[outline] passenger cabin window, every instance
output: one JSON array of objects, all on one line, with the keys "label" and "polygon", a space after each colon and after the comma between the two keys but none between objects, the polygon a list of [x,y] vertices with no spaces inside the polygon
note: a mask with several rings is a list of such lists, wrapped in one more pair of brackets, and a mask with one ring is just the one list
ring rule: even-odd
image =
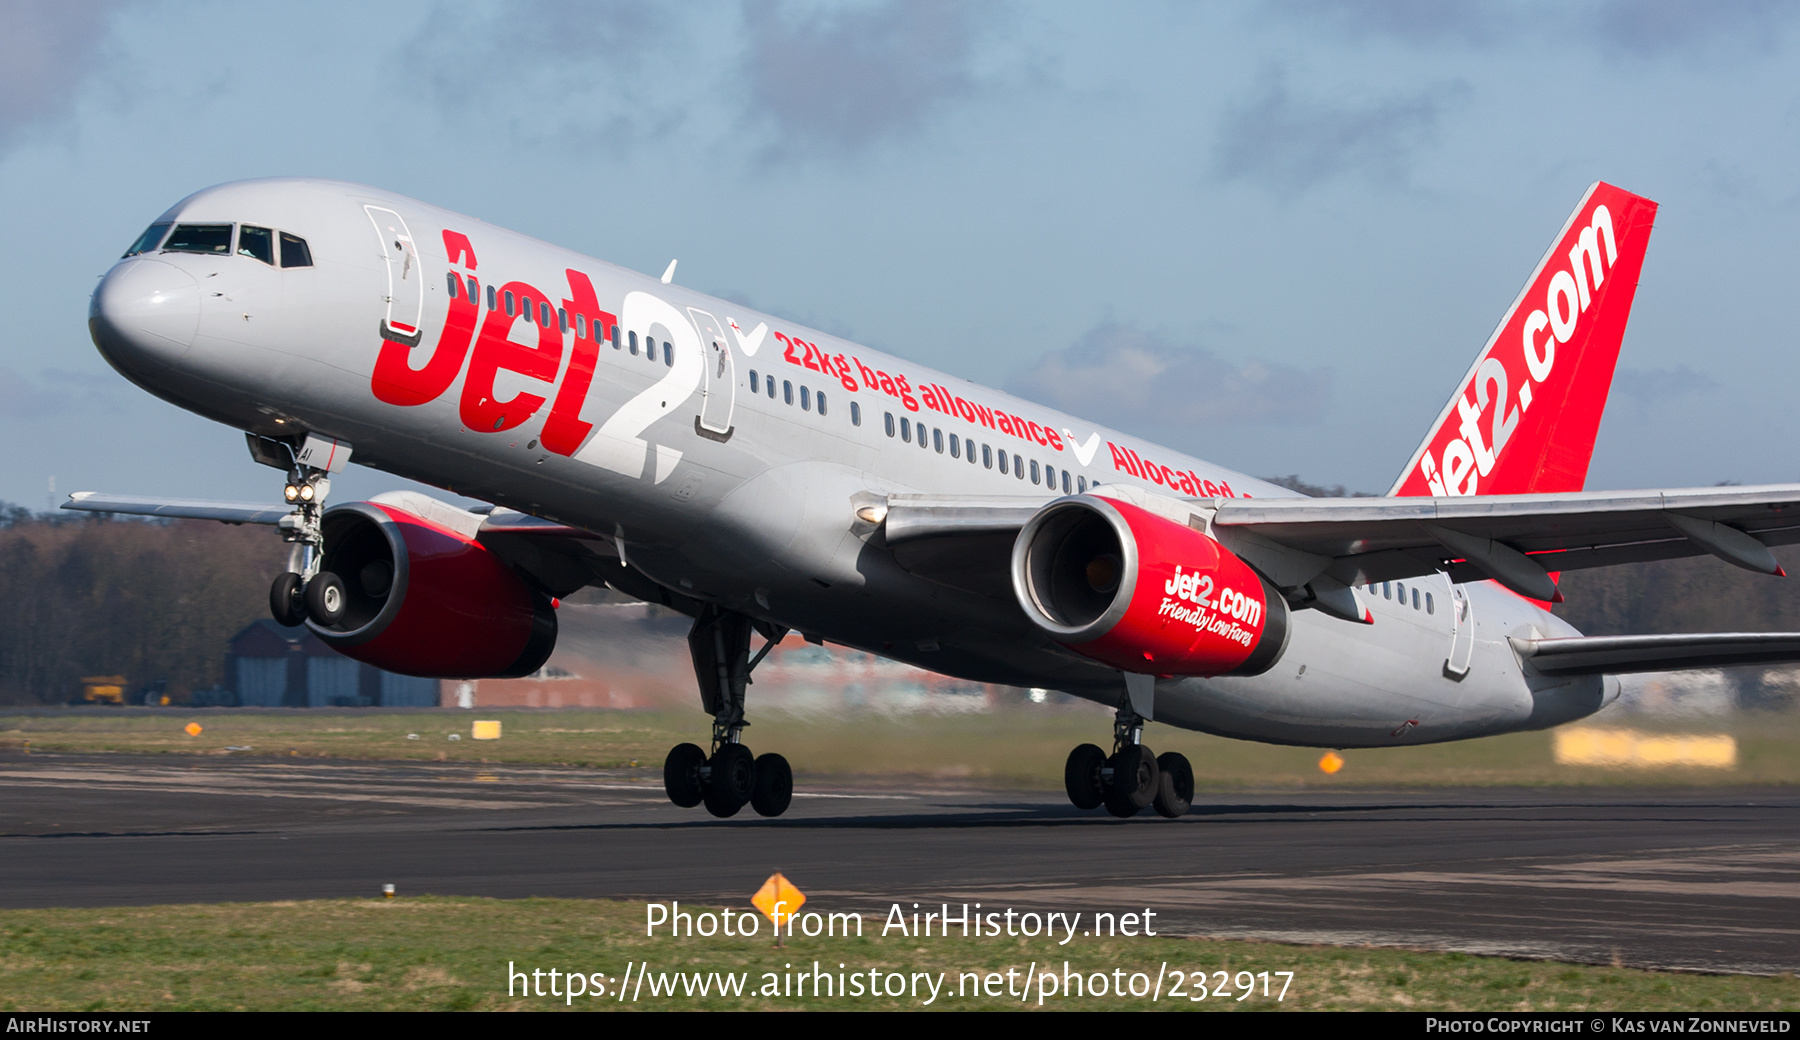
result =
[{"label": "passenger cabin window", "polygon": [[1071,494],[1070,474],[1066,469],[1061,472],[1061,489],[1064,495]]},{"label": "passenger cabin window", "polygon": [[551,323],[551,319],[550,308],[547,302],[540,301],[538,305],[538,311],[539,323],[541,327],[548,328]]},{"label": "passenger cabin window", "polygon": [[752,394],[757,394],[761,392],[759,382],[759,373],[755,370],[750,370],[749,375],[749,383]]},{"label": "passenger cabin window", "polygon": [[611,346],[616,350],[621,349],[621,330],[615,323],[611,328],[610,337]]},{"label": "passenger cabin window", "polygon": [[560,332],[561,331],[566,333],[569,329],[569,325],[568,316],[566,310],[562,308],[558,308],[557,313]]},{"label": "passenger cabin window", "polygon": [[811,411],[811,393],[809,388],[803,385],[800,389],[800,403],[803,410]]},{"label": "passenger cabin window", "polygon": [[[274,236],[271,229],[247,225],[242,225],[239,230],[238,247],[237,251],[239,255],[251,257],[271,266],[275,266],[274,245]],[[451,274],[451,293],[455,293],[455,276]]]},{"label": "passenger cabin window", "polygon": [[776,382],[771,376],[765,380],[766,395],[771,399],[774,399],[776,395]]},{"label": "passenger cabin window", "polygon": [[783,395],[784,403],[790,405],[794,404],[794,388],[791,381],[783,380]]},{"label": "passenger cabin window", "polygon": [[[1017,479],[1023,480],[1025,476],[1024,460],[1015,453],[1013,456],[1013,464],[1014,474]],[[1036,470],[1036,465],[1034,461],[1032,469]]]},{"label": "passenger cabin window", "polygon": [[858,402],[852,401],[850,405],[850,414],[853,426],[861,427],[861,410]]},{"label": "passenger cabin window", "polygon": [[585,318],[582,314],[577,314],[576,319],[576,335],[578,339],[587,338]]},{"label": "passenger cabin window", "polygon": [[628,351],[632,356],[636,356],[639,351],[638,334],[634,331],[629,333],[628,338]]},{"label": "passenger cabin window", "polygon": [[895,418],[892,412],[886,412],[884,415],[884,424],[886,435],[891,438],[895,436]]},{"label": "passenger cabin window", "polygon": [[281,268],[312,267],[313,261],[306,240],[284,232],[280,234]]},{"label": "passenger cabin window", "polygon": [[933,444],[934,448],[937,453],[943,453],[945,449],[944,436],[941,428],[933,428]]},{"label": "passenger cabin window", "polygon": [[[459,293],[460,280],[454,272],[447,272],[447,290],[450,298],[455,299]],[[240,244],[240,252],[243,248]]]},{"label": "passenger cabin window", "polygon": [[496,302],[496,288],[489,284],[486,294],[486,306],[489,311],[495,310],[497,305]]},{"label": "passenger cabin window", "polygon": [[663,348],[663,358],[666,367],[673,367],[673,346],[671,341],[664,341]]},{"label": "passenger cabin window", "polygon": [[981,450],[983,464],[985,468],[993,469],[993,462],[991,446],[984,444]]},{"label": "passenger cabin window", "polygon": [[128,257],[155,250],[172,225],[166,222],[151,224],[121,258]]},{"label": "passenger cabin window", "polygon": [[826,397],[825,393],[821,391],[816,394],[817,413],[823,417],[827,412]]},{"label": "passenger cabin window", "polygon": [[1039,462],[1035,459],[1030,461],[1030,474],[1032,483],[1035,485],[1040,483],[1040,469]]},{"label": "passenger cabin window", "polygon": [[900,436],[903,441],[910,443],[911,439],[911,425],[909,419],[903,416],[899,419],[900,425]]},{"label": "passenger cabin window", "polygon": [[[1000,473],[1005,474],[1009,473],[1008,454],[1005,450],[998,453]],[[988,449],[984,446],[984,457]]]},{"label": "passenger cabin window", "polygon": [[516,300],[512,291],[508,290],[504,292],[504,310],[506,315],[510,317],[515,315]]},{"label": "passenger cabin window", "polygon": [[230,255],[232,224],[178,224],[163,246],[164,251],[186,252],[204,254]]},{"label": "passenger cabin window", "polygon": [[958,435],[952,433],[949,439],[951,458],[960,458],[960,440]]},{"label": "passenger cabin window", "polygon": [[1425,596],[1425,609],[1428,615],[1434,613],[1434,601],[1431,593],[1427,592]]}]

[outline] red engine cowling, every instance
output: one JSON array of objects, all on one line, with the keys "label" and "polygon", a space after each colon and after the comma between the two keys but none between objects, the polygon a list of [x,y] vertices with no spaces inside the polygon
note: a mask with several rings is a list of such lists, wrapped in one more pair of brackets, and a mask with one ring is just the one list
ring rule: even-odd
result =
[{"label": "red engine cowling", "polygon": [[1287,605],[1282,596],[1249,566],[1208,535],[1124,502],[1083,494],[1053,502],[1028,521],[1016,540],[1011,564],[1015,592],[1027,615],[1059,642],[1087,656],[1126,671],[1164,675],[1207,676],[1260,674],[1274,665],[1284,649],[1288,633]]},{"label": "red engine cowling", "polygon": [[323,516],[324,552],[321,569],[336,574],[345,585],[347,604],[343,619],[329,627],[307,622],[320,639],[351,658],[397,673],[438,678],[506,678],[527,675],[541,668],[554,646],[558,629],[551,600],[530,586],[483,545],[449,529],[392,506],[352,502],[332,508]]}]

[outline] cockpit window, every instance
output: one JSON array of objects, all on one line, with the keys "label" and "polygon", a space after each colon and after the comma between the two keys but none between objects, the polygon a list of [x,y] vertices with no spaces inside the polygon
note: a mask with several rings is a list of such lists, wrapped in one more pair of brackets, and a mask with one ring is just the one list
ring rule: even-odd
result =
[{"label": "cockpit window", "polygon": [[286,268],[314,266],[309,249],[305,240],[293,235],[283,232],[280,237],[281,267]]},{"label": "cockpit window", "polygon": [[273,233],[269,228],[241,225],[239,233],[238,254],[256,259],[272,266],[274,265],[274,252]]},{"label": "cockpit window", "polygon": [[128,257],[151,251],[157,248],[172,225],[166,222],[152,224],[139,238],[122,257]]},{"label": "cockpit window", "polygon": [[172,251],[210,254],[229,255],[232,235],[232,224],[178,224],[162,247],[164,251]]}]

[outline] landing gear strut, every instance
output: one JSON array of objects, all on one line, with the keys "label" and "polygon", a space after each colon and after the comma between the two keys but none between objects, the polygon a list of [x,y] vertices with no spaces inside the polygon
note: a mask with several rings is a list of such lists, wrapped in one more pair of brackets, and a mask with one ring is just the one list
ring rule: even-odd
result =
[{"label": "landing gear strut", "polygon": [[318,573],[324,550],[321,521],[324,501],[329,492],[330,482],[325,471],[296,463],[289,472],[283,498],[295,508],[277,522],[282,538],[291,545],[287,570],[275,578],[270,590],[271,615],[279,624],[291,627],[303,624],[309,618],[328,627],[342,618],[346,601],[342,580],[333,575]]},{"label": "landing gear strut", "polygon": [[[746,725],[744,704],[751,671],[786,633],[784,628],[759,623],[745,615],[708,605],[696,619],[688,639],[705,710],[713,716],[710,754],[692,743],[675,746],[665,760],[664,785],[671,802],[685,808],[702,804],[716,817],[732,817],[748,803],[762,817],[780,816],[790,805],[793,789],[792,770],[783,755],[770,753],[755,757],[741,739]],[[760,631],[768,641],[752,660],[749,651],[752,631]]]},{"label": "landing gear strut", "polygon": [[1080,809],[1092,809],[1103,804],[1111,815],[1127,819],[1150,807],[1166,818],[1177,818],[1186,814],[1191,804],[1194,784],[1192,769],[1186,757],[1176,752],[1156,756],[1142,742],[1144,719],[1125,702],[1115,713],[1113,752],[1110,756],[1093,744],[1081,744],[1070,753],[1065,766],[1065,786],[1070,802]]}]

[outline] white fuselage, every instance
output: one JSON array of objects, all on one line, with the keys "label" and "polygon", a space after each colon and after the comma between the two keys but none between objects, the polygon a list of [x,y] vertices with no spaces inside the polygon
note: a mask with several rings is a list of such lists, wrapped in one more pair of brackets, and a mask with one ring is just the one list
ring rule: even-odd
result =
[{"label": "white fuselage", "polygon": [[[121,260],[94,293],[93,335],[112,365],[150,392],[224,423],[273,437],[316,431],[352,444],[357,462],[616,538],[629,564],[670,589],[836,642],[972,680],[1054,688],[1114,705],[1123,691],[1118,673],[1056,644],[1027,621],[1012,598],[983,595],[913,576],[853,528],[853,499],[894,494],[1003,495],[1046,501],[1099,484],[1129,484],[1172,497],[1293,497],[1282,488],[826,334],[405,198],[337,181],[271,180],[222,185],[182,200],[158,222],[251,224],[304,238],[312,265],[284,268],[247,255],[152,251]],[[1442,575],[1358,591],[1375,615],[1371,626],[1297,610],[1286,651],[1270,672],[1252,678],[1163,680],[1156,688],[1157,721],[1262,741],[1343,747],[1424,743],[1551,725],[1596,711],[1618,688],[1600,677],[1548,680],[1525,673],[1507,637],[1575,634],[1570,627],[1533,603],[1484,581],[1454,589]],[[415,373],[453,362],[447,387],[417,404],[381,400],[372,389],[383,349]],[[445,326],[474,284],[477,325],[459,362]],[[529,295],[534,314],[506,317],[508,290],[517,309]],[[593,286],[593,306],[583,301],[576,274]]]}]

